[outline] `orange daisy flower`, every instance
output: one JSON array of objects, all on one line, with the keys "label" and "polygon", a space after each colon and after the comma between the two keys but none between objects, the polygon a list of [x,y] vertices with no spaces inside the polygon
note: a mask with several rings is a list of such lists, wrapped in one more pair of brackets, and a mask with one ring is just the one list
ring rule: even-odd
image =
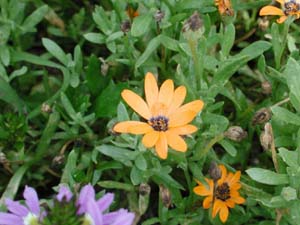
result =
[{"label": "orange daisy flower", "polygon": [[266,6],[261,9],[259,13],[260,16],[275,15],[281,16],[277,19],[277,23],[283,23],[288,17],[290,15],[295,16],[297,20],[298,19],[300,18],[300,1],[298,0],[275,0],[281,5],[281,9],[274,6]]},{"label": "orange daisy flower", "polygon": [[182,105],[186,95],[186,89],[184,86],[180,86],[174,90],[174,82],[170,79],[166,80],[159,89],[155,78],[152,73],[147,73],[145,77],[145,94],[146,102],[138,95],[129,90],[123,90],[121,96],[130,107],[146,120],[146,122],[134,121],[126,121],[117,123],[114,127],[113,130],[120,133],[143,134],[142,142],[146,148],[150,148],[154,147],[158,156],[163,159],[167,159],[168,146],[177,151],[184,152],[187,150],[187,145],[181,135],[187,135],[197,131],[197,127],[189,124],[201,110],[204,104],[202,100],[196,100],[186,104]]},{"label": "orange daisy flower", "polygon": [[199,185],[194,188],[194,192],[198,195],[203,196],[207,196],[203,202],[203,208],[207,209],[212,207],[212,215],[213,219],[219,212],[219,217],[224,224],[227,220],[229,215],[229,208],[234,208],[236,204],[243,204],[246,200],[242,197],[241,197],[238,191],[241,187],[241,184],[239,183],[241,172],[237,171],[235,174],[231,173],[227,173],[225,166],[219,164],[219,169],[221,170],[222,176],[217,182],[215,187],[213,180],[205,178],[206,181],[209,187],[209,190],[205,185],[198,181],[196,181]]},{"label": "orange daisy flower", "polygon": [[234,12],[232,7],[231,2],[230,0],[215,0],[215,4],[218,8],[219,13],[223,16],[223,15],[232,16],[234,15]]}]

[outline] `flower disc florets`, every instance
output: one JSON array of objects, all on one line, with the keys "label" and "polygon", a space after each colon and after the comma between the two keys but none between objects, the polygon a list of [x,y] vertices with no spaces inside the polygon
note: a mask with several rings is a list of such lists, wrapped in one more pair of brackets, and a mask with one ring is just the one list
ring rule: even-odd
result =
[{"label": "flower disc florets", "polygon": [[168,130],[168,123],[169,119],[164,116],[158,116],[150,118],[150,120],[148,121],[151,126],[152,126],[154,130],[159,131],[164,131]]}]

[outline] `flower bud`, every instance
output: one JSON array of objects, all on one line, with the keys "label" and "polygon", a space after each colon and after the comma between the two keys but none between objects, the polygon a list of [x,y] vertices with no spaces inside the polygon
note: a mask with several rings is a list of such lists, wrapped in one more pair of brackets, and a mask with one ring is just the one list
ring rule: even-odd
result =
[{"label": "flower bud", "polygon": [[263,94],[264,94],[268,95],[272,93],[272,87],[270,82],[269,81],[265,81],[261,83],[261,86]]},{"label": "flower bud", "polygon": [[145,196],[145,195],[149,195],[151,190],[151,187],[146,183],[141,183],[139,187],[139,194]]},{"label": "flower bud", "polygon": [[242,129],[241,127],[237,126],[231,126],[224,134],[224,136],[231,140],[238,142],[242,141],[243,139],[247,137],[247,132]]},{"label": "flower bud", "polygon": [[259,18],[258,21],[258,26],[262,31],[266,31],[268,29],[270,22],[267,18],[266,16],[262,18]]},{"label": "flower bud", "polygon": [[121,31],[124,33],[128,33],[129,32],[131,28],[131,24],[129,20],[126,20],[122,22],[120,26]]},{"label": "flower bud", "polygon": [[209,174],[211,178],[212,178],[214,182],[216,182],[221,178],[222,174],[222,172],[218,166],[216,162],[212,161],[214,162],[211,162],[209,170]]},{"label": "flower bud", "polygon": [[185,32],[189,30],[193,31],[194,32],[198,31],[199,30],[201,29],[199,28],[203,28],[203,22],[199,15],[199,14],[196,10],[192,15],[185,23],[182,30],[184,31],[182,32]]},{"label": "flower bud", "polygon": [[270,120],[271,116],[271,112],[269,108],[261,108],[261,109],[257,111],[254,115],[252,119],[252,125],[262,124],[265,123]]},{"label": "flower bud", "polygon": [[41,107],[41,112],[47,113],[51,113],[52,111],[52,110],[49,104],[45,103],[43,103]]},{"label": "flower bud", "polygon": [[158,9],[154,15],[154,18],[156,22],[159,22],[157,23],[161,22],[165,15],[165,13],[163,11],[159,10]]},{"label": "flower bud", "polygon": [[270,122],[266,123],[264,127],[264,131],[261,133],[260,138],[260,142],[262,146],[265,149],[263,150],[267,150],[271,149],[272,144],[274,141],[273,133],[272,131],[272,127],[270,123],[268,123]]},{"label": "flower bud", "polygon": [[169,208],[170,207],[172,203],[170,190],[162,185],[159,186],[160,189],[160,193],[163,205],[167,208]]}]

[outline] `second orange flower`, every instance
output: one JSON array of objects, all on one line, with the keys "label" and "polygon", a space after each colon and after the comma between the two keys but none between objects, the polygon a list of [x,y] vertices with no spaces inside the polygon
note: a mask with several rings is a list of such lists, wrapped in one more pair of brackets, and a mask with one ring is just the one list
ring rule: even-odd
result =
[{"label": "second orange flower", "polygon": [[168,150],[168,146],[177,151],[184,152],[187,150],[187,145],[182,136],[194,133],[197,129],[196,126],[189,124],[202,109],[204,104],[202,100],[196,100],[186,104],[182,105],[186,95],[186,88],[183,86],[174,89],[174,82],[170,79],[166,80],[159,89],[155,78],[152,73],[147,73],[145,77],[145,93],[146,103],[138,94],[126,89],[121,93],[122,97],[127,104],[142,117],[146,120],[146,122],[134,121],[125,121],[117,123],[114,127],[113,130],[120,133],[143,134],[142,142],[146,148],[150,148],[154,147],[158,156],[163,159],[167,159]]}]

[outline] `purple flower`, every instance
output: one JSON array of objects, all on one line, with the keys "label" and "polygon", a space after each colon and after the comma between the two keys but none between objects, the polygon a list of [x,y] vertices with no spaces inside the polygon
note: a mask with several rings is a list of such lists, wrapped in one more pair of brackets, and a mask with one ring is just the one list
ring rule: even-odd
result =
[{"label": "purple flower", "polygon": [[5,203],[9,212],[7,213],[0,212],[0,225],[24,225],[38,223],[45,215],[46,214],[42,213],[39,205],[39,200],[36,192],[33,188],[26,186],[24,191],[23,194],[25,201],[25,205],[27,206],[22,205],[17,201],[13,201],[9,199],[6,199]]},{"label": "purple flower", "polygon": [[59,189],[59,193],[57,194],[56,199],[60,202],[64,201],[69,202],[73,196],[72,192],[70,190],[67,186],[63,185],[61,185]]},{"label": "purple flower", "polygon": [[103,197],[98,200],[95,199],[95,191],[92,185],[88,184],[82,188],[77,201],[77,205],[79,208],[77,212],[79,215],[84,214],[85,216],[85,220],[90,222],[91,224],[98,225],[131,225],[134,219],[134,213],[131,213],[124,209],[121,209],[115,212],[105,213],[109,207],[112,203],[114,198],[114,194],[110,193],[105,194]]}]

